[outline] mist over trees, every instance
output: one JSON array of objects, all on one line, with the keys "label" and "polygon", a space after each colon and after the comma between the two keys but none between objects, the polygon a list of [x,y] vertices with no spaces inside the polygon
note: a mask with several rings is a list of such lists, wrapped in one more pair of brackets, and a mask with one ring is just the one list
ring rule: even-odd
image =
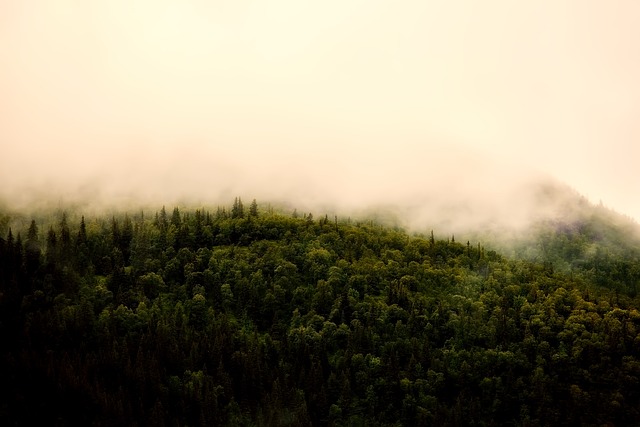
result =
[{"label": "mist over trees", "polygon": [[[215,426],[640,425],[640,226],[590,201],[599,200],[640,220],[638,100],[640,96],[640,1],[602,2],[410,1],[401,3],[354,1],[101,1],[1,0],[0,19],[0,425]],[[555,183],[555,178],[570,183],[586,197]]]},{"label": "mist over trees", "polygon": [[4,341],[0,364],[1,395],[0,420],[3,424],[186,425],[566,425],[637,424],[640,420],[640,315],[638,308],[640,241],[593,206],[571,221],[539,223],[537,231],[502,254],[490,243],[432,231],[417,235],[372,221],[300,212],[276,213],[253,200],[247,209],[239,196],[230,207],[192,209],[180,207],[91,215],[70,211],[21,219],[23,227],[9,214],[0,241],[0,328]]}]

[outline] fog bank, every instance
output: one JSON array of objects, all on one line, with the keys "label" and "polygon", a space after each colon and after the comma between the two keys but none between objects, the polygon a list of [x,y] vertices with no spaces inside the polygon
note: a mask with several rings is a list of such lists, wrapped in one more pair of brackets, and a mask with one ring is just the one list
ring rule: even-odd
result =
[{"label": "fog bank", "polygon": [[640,123],[640,54],[635,41],[640,39],[640,3],[624,0],[611,5],[596,1],[518,3],[503,1],[404,2],[401,6],[377,1],[327,1],[317,5],[283,0],[273,2],[177,1],[7,1],[0,3],[0,196],[14,207],[87,202],[94,206],[182,203],[196,205],[227,203],[235,197],[282,202],[310,210],[358,211],[374,206],[398,209],[409,223],[520,223],[536,209],[526,189],[541,176],[561,180],[589,198],[639,219],[640,204],[635,191],[640,180]]}]

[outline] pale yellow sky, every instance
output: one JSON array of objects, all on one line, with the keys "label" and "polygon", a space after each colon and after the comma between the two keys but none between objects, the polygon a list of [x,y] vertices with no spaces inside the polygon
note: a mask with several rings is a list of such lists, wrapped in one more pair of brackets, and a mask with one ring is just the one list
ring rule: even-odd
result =
[{"label": "pale yellow sky", "polygon": [[640,198],[636,195],[640,177],[640,11],[639,1],[403,1],[328,0],[317,2],[294,0],[257,1],[173,0],[1,0],[0,11],[0,194],[48,189],[85,192],[114,198],[142,194],[149,200],[185,196],[214,199],[238,192],[257,197],[293,198],[308,202],[399,203],[421,194],[452,193],[489,199],[503,195],[499,186],[524,179],[527,170],[551,174],[592,198],[640,220]]}]

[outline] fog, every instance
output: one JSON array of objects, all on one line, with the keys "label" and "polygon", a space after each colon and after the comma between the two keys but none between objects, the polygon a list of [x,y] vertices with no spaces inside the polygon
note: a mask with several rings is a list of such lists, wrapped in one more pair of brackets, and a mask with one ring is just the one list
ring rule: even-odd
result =
[{"label": "fog", "polygon": [[533,190],[538,179],[562,181],[592,200],[640,220],[640,200],[635,193],[640,181],[640,79],[640,4],[636,0],[541,2],[483,1],[391,2],[355,0],[314,2],[286,1],[71,0],[47,1],[3,0],[0,4],[0,195],[9,206],[24,208],[50,204],[86,203],[98,206],[230,203],[236,195],[313,211],[361,212],[369,208],[392,208],[414,226],[436,222],[470,226],[489,222],[513,225],[529,219],[538,206]]}]

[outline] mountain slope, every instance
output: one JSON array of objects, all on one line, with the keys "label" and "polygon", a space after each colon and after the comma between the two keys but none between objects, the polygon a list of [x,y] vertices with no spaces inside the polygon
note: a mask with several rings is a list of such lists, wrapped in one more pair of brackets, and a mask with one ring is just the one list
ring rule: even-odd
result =
[{"label": "mountain slope", "polygon": [[640,316],[637,299],[608,291],[589,275],[566,272],[547,261],[506,257],[475,242],[464,243],[410,235],[398,229],[306,214],[295,217],[259,211],[256,204],[247,210],[238,199],[230,209],[180,211],[79,218],[75,215],[57,217],[54,224],[32,224],[19,238],[12,233],[0,241],[0,328],[6,344],[1,354],[2,405],[0,415],[3,424],[60,422],[102,425],[142,424],[239,425],[410,425],[497,424],[560,425],[638,424],[640,420]]},{"label": "mountain slope", "polygon": [[567,273],[579,275],[589,282],[620,292],[635,296],[640,286],[640,226],[633,220],[603,206],[591,204],[577,193],[566,187],[548,184],[540,187],[537,193],[538,206],[547,214],[538,218],[532,225],[501,246],[506,252],[520,258],[550,263],[557,269]]}]

